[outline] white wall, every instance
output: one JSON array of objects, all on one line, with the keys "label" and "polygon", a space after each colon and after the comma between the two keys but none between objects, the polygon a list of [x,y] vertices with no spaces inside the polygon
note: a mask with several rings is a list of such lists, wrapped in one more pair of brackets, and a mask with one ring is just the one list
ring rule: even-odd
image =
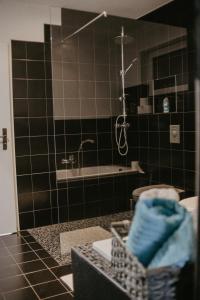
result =
[{"label": "white wall", "polygon": [[12,39],[22,40],[44,42],[44,24],[51,24],[49,23],[60,25],[61,23],[61,8],[52,8],[46,5],[37,5],[29,3],[21,3],[14,0],[0,0],[0,42],[8,42]]}]

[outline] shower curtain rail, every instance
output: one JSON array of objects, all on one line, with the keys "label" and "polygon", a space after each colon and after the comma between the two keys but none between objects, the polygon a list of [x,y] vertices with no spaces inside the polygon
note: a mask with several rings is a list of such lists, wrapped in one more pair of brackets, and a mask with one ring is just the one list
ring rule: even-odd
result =
[{"label": "shower curtain rail", "polygon": [[104,11],[103,12],[93,19],[77,30],[68,36],[63,39],[62,42],[63,42],[68,39],[72,37],[87,27],[97,20],[102,17],[107,17],[107,13],[108,12]]}]

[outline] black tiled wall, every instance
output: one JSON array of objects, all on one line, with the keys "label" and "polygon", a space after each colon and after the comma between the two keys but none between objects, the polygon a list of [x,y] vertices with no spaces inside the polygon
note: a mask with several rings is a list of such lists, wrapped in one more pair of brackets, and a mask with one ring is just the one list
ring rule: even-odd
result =
[{"label": "black tiled wall", "polygon": [[[150,115],[137,116],[139,141],[138,142],[138,151],[139,159],[148,171],[150,176],[150,181],[154,183],[166,183],[174,185],[184,189],[186,196],[194,195],[195,191],[195,105],[194,82],[194,74],[195,70],[194,59],[195,53],[192,41],[193,37],[193,32],[190,26],[187,30],[187,48],[180,53],[182,61],[186,59],[185,65],[188,64],[188,68],[179,68],[179,76],[188,77],[188,89],[177,93],[177,111],[168,113],[167,114],[161,113]],[[169,124],[176,125],[180,125],[180,144],[170,144]],[[157,111],[162,112],[163,109],[162,102],[166,94],[163,94],[155,99],[158,109]],[[169,101],[175,102],[175,94],[168,94]],[[172,63],[169,56],[168,64],[169,68]],[[176,109],[172,109],[169,111],[173,111]],[[178,58],[177,62],[181,60]]]},{"label": "black tiled wall", "polygon": [[19,213],[20,225],[21,229],[54,223],[57,219],[57,209],[52,205],[53,199],[50,191],[56,188],[56,184],[54,140],[54,128],[53,119],[52,96],[51,61],[50,43],[45,43],[18,41],[12,41],[12,64],[13,86],[14,125],[15,129],[15,141],[16,163]]},{"label": "black tiled wall", "polygon": [[[165,183],[174,185],[184,189],[187,195],[189,196],[194,194],[195,175],[195,115],[194,111],[187,111],[183,112],[140,116],[136,117],[138,124],[138,133],[139,137],[138,142],[138,150],[139,160],[143,163],[144,169],[148,171],[151,183]],[[181,134],[180,135],[181,140],[180,144],[170,144],[169,139],[169,124],[180,125]]]}]

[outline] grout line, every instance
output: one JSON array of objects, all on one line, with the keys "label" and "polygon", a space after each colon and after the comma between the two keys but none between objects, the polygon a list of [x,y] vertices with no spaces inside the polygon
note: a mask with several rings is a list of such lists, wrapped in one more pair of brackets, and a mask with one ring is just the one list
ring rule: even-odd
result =
[{"label": "grout line", "polygon": [[62,293],[48,297],[42,298],[42,300],[44,299],[49,300],[47,299],[51,299],[58,296],[69,294],[71,295],[71,293],[69,292],[65,293]]},{"label": "grout line", "polygon": [[[13,290],[5,292],[3,292],[5,298],[7,294],[8,296],[8,294],[22,290],[24,290],[28,288],[31,288],[36,296],[37,296],[39,300],[41,299],[37,294],[37,293],[35,293],[35,292],[32,288],[31,285],[28,285],[28,286]],[[29,284],[28,280],[27,281]]]}]

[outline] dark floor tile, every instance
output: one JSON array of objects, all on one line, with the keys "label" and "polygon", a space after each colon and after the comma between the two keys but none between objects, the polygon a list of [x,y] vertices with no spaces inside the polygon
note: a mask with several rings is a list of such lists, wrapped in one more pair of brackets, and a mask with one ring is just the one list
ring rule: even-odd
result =
[{"label": "dark floor tile", "polygon": [[43,248],[39,243],[32,243],[28,245],[34,250],[44,249]]},{"label": "dark floor tile", "polygon": [[0,257],[0,264],[1,268],[5,267],[6,265],[8,267],[10,265],[15,264],[15,263],[14,259],[10,256],[6,256],[4,257]]},{"label": "dark floor tile", "polygon": [[14,264],[7,266],[2,268],[2,267],[1,265],[0,274],[0,279],[2,279],[8,277],[19,275],[22,273],[18,266],[15,264]]},{"label": "dark floor tile", "polygon": [[24,245],[19,245],[10,247],[8,248],[11,253],[13,254],[17,254],[21,253],[30,252],[31,250],[31,248],[26,244],[22,244]]},{"label": "dark floor tile", "polygon": [[26,242],[23,237],[21,237],[14,235],[16,236],[11,236],[4,239],[3,241],[4,243],[7,247],[20,245],[25,244],[26,244]]},{"label": "dark floor tile", "polygon": [[40,258],[45,258],[50,257],[50,255],[47,251],[43,250],[37,250],[36,253]]},{"label": "dark floor tile", "polygon": [[36,292],[39,296],[41,299],[61,294],[66,292],[66,289],[62,286],[60,282],[56,280],[57,281],[54,281],[37,285],[36,285],[33,287]]},{"label": "dark floor tile", "polygon": [[24,237],[24,240],[28,243],[35,243],[36,241],[31,235],[29,236]]},{"label": "dark floor tile", "polygon": [[23,275],[18,275],[20,276],[14,276],[9,278],[9,281],[7,278],[3,279],[0,280],[0,291],[3,292],[7,292],[15,290],[26,287],[29,285],[27,281]]},{"label": "dark floor tile", "polygon": [[69,293],[64,293],[66,294],[59,295],[54,297],[48,298],[45,299],[48,300],[48,299],[51,300],[71,300],[75,298]]},{"label": "dark floor tile", "polygon": [[30,252],[22,253],[14,255],[14,259],[15,259],[17,263],[29,262],[30,261],[38,260],[38,256],[32,251]]},{"label": "dark floor tile", "polygon": [[58,263],[51,257],[47,257],[49,258],[44,258],[43,261],[49,268],[52,268],[58,266]]},{"label": "dark floor tile", "polygon": [[35,300],[39,299],[36,295],[34,291],[29,287],[30,288],[26,288],[11,292],[6,294],[5,297],[6,300]]},{"label": "dark floor tile", "polygon": [[4,248],[5,246],[5,245],[1,239],[0,241],[0,248]]},{"label": "dark floor tile", "polygon": [[10,254],[6,248],[1,247],[0,252],[0,259],[1,259],[6,256],[9,256]]},{"label": "dark floor tile", "polygon": [[22,269],[24,273],[28,273],[38,271],[44,269],[46,269],[46,267],[41,260],[35,260],[37,261],[28,262],[20,264],[19,265],[21,269]]},{"label": "dark floor tile", "polygon": [[23,230],[19,232],[20,235],[24,237],[26,236],[30,236],[30,233],[28,231],[24,230]]},{"label": "dark floor tile", "polygon": [[45,282],[54,281],[56,279],[54,275],[48,270],[41,270],[43,271],[34,272],[26,275],[26,276],[28,280],[31,284],[32,285],[40,284]]},{"label": "dark floor tile", "polygon": [[65,266],[61,266],[53,268],[50,270],[59,278],[62,276],[68,275],[68,274],[72,273],[72,269],[71,265],[67,265]]}]

